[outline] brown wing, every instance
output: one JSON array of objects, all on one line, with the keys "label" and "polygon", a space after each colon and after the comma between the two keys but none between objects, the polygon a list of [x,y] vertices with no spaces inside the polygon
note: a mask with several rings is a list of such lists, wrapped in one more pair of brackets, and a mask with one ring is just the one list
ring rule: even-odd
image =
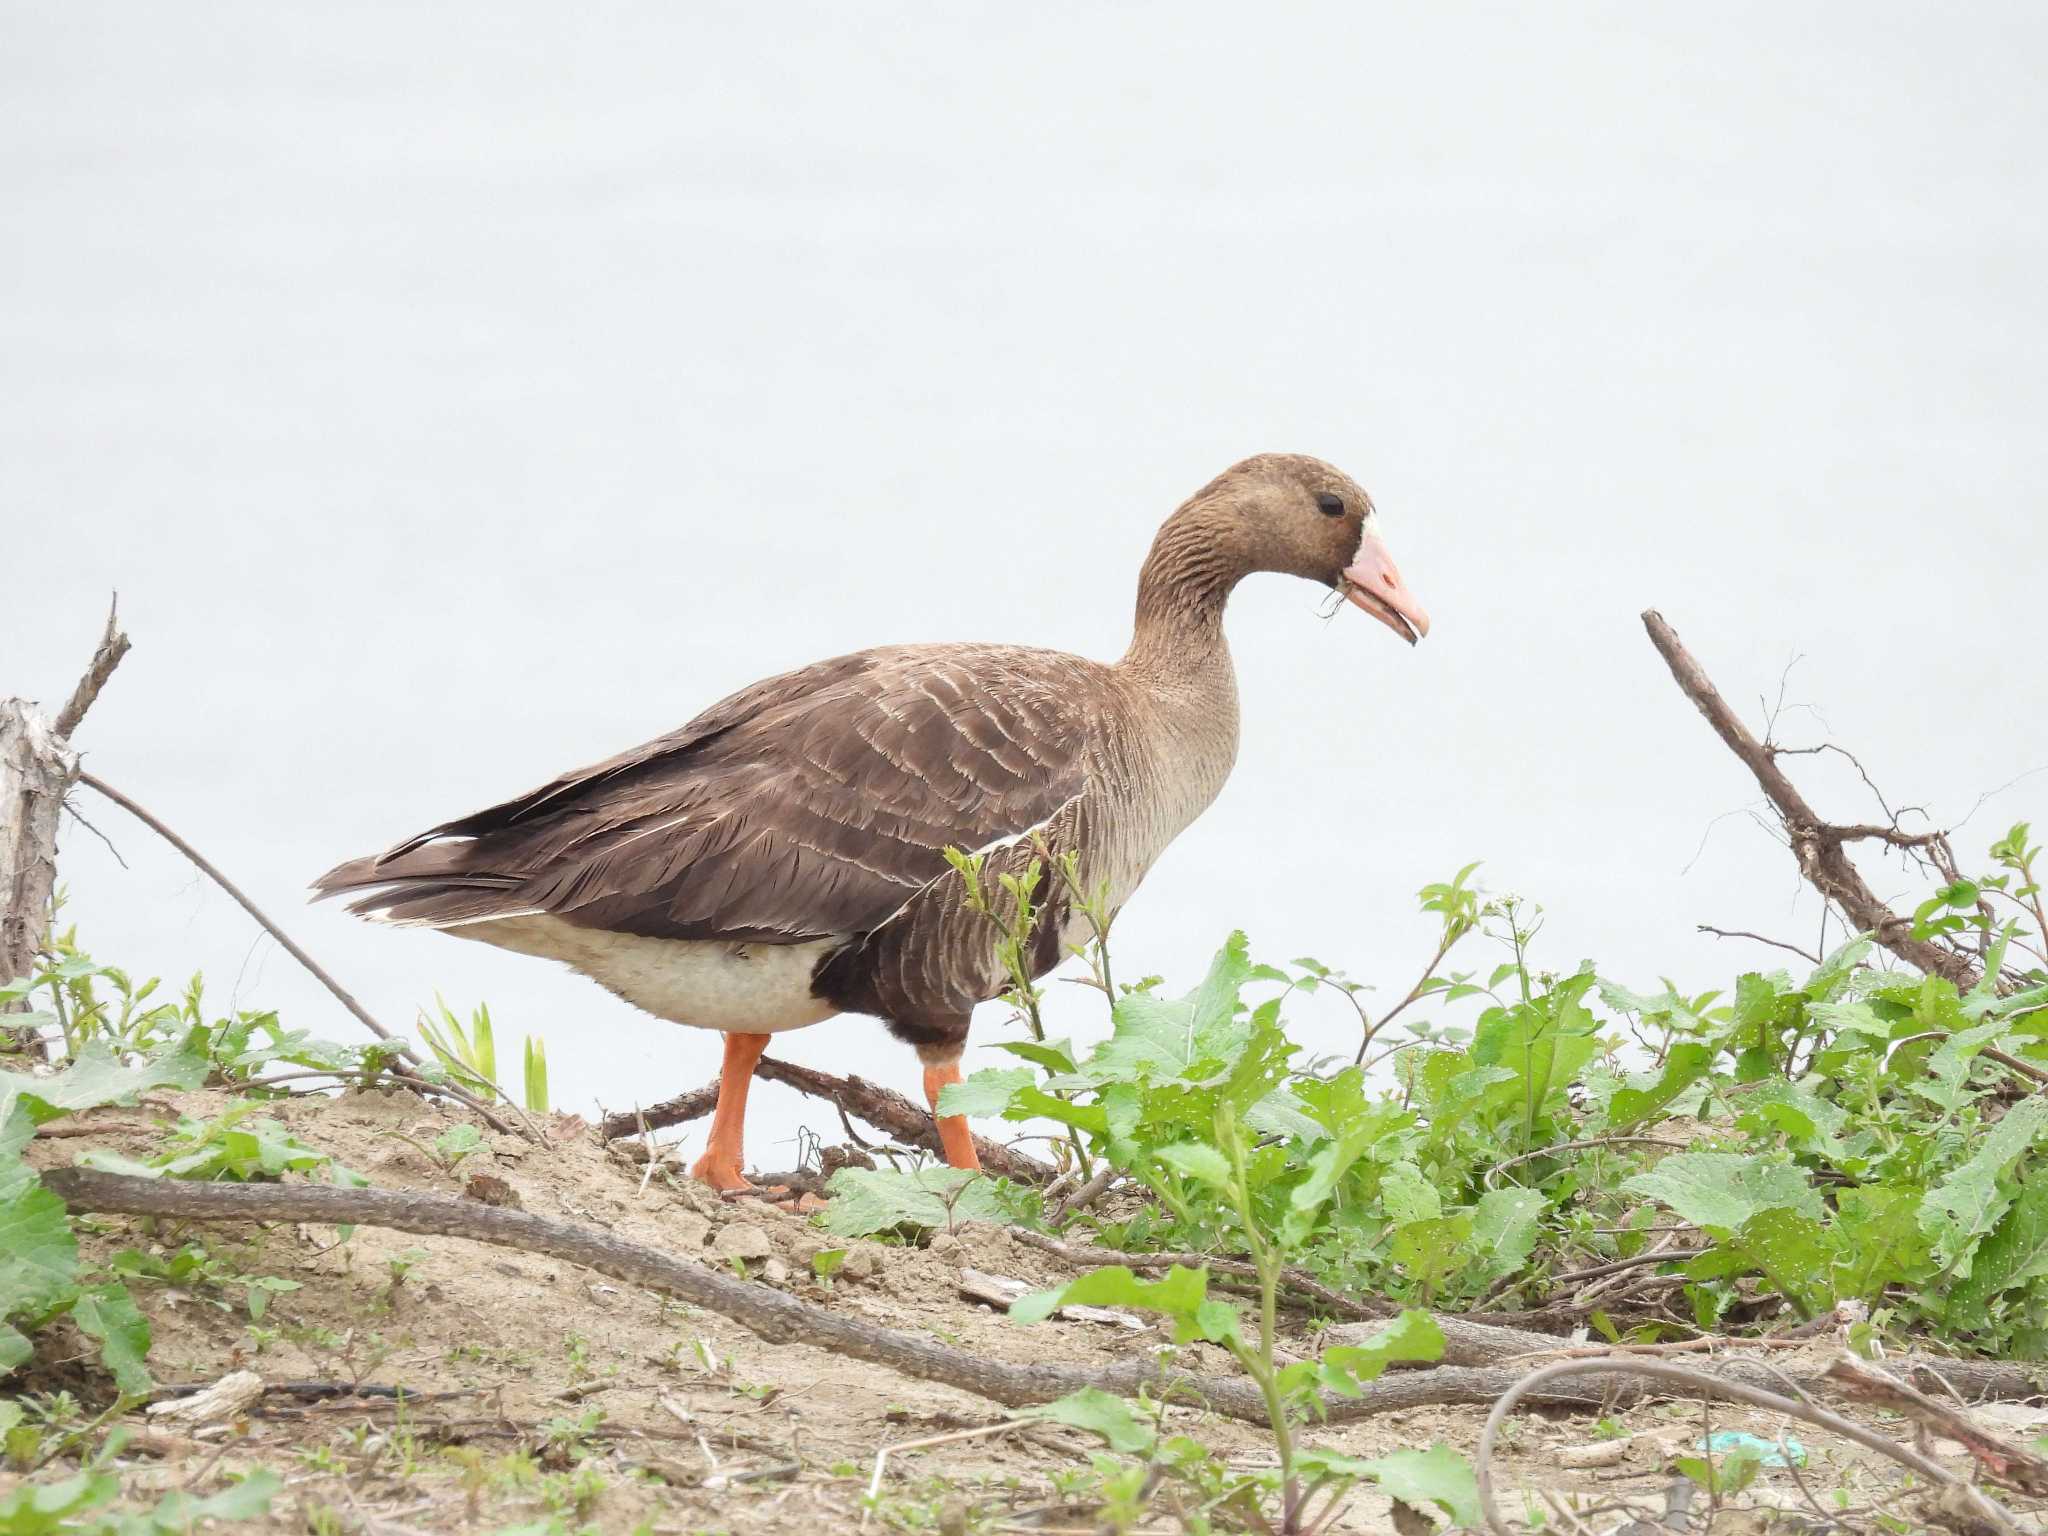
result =
[{"label": "brown wing", "polygon": [[1026,832],[1071,802],[1085,788],[1092,662],[1018,647],[895,647],[859,653],[772,678],[734,695],[667,736],[476,814],[448,822],[375,858],[352,861],[321,877],[317,894],[369,890],[350,910],[404,922],[447,927],[537,911],[591,927],[662,938],[788,942],[865,933],[883,922],[946,867],[945,847],[976,848]]}]

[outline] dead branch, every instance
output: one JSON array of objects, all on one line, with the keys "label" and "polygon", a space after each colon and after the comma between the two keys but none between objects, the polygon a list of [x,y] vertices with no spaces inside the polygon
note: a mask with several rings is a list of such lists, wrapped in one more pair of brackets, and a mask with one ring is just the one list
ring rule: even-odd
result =
[{"label": "dead branch", "polygon": [[[1495,1497],[1492,1462],[1494,1448],[1503,1424],[1520,1400],[1533,1399],[1569,1376],[1632,1373],[1682,1390],[1669,1395],[1700,1396],[1742,1403],[1799,1419],[1897,1461],[1952,1497],[1962,1499],[1972,1515],[1992,1529],[2022,1536],[2023,1528],[2003,1509],[1932,1458],[1807,1401],[1730,1378],[1726,1371],[1711,1371],[1664,1361],[1606,1359],[1562,1362],[1533,1371],[1504,1392],[1495,1403],[1484,1426],[1475,1455],[1475,1469],[1482,1513],[1493,1536],[1514,1536],[1515,1528],[1503,1517]],[[1791,1378],[1795,1390],[1804,1390],[1804,1384]],[[1774,1381],[1788,1380],[1772,1372]]]},{"label": "dead branch", "polygon": [[[843,1078],[764,1056],[756,1064],[755,1077],[781,1083],[831,1103],[883,1131],[901,1143],[935,1152],[942,1151],[930,1111],[891,1089],[854,1076]],[[605,1115],[599,1126],[604,1140],[614,1140],[676,1125],[710,1114],[716,1107],[719,1086],[715,1081],[661,1103],[641,1109]],[[985,1172],[1032,1184],[1050,1183],[1056,1171],[1049,1165],[1002,1144],[977,1136],[974,1143]]]},{"label": "dead branch", "polygon": [[75,733],[83,718],[122,659],[132,647],[129,638],[118,626],[118,594],[111,601],[103,634],[88,668],[53,723],[54,734],[67,739]]},{"label": "dead branch", "polygon": [[599,1135],[601,1140],[611,1142],[690,1122],[714,1113],[719,1095],[719,1081],[715,1078],[703,1086],[650,1106],[629,1111],[607,1114],[600,1120]]},{"label": "dead branch", "polygon": [[1953,1404],[1931,1398],[1889,1373],[1855,1357],[1843,1356],[1834,1361],[1823,1374],[1847,1397],[1900,1412],[1938,1434],[1961,1443],[1990,1479],[2006,1488],[2037,1497],[2048,1495],[2048,1461],[2026,1448],[1988,1431]]},{"label": "dead branch", "polygon": [[[56,874],[57,832],[63,801],[78,772],[78,757],[68,740],[130,645],[110,608],[104,635],[88,668],[54,723],[45,719],[26,699],[0,700],[0,983],[30,976],[45,933]],[[18,1047],[33,1052],[40,1042],[33,1028],[0,1031]],[[0,1013],[26,1010],[26,1003],[0,1006]]]},{"label": "dead branch", "polygon": [[[1005,1364],[902,1332],[863,1323],[757,1284],[591,1229],[453,1196],[301,1184],[213,1184],[149,1179],[68,1167],[43,1173],[42,1182],[75,1214],[103,1213],[203,1220],[288,1221],[368,1225],[419,1234],[459,1237],[570,1261],[718,1312],[772,1343],[805,1343],[1014,1407],[1045,1402],[1087,1386],[1128,1394],[1142,1388],[1252,1423],[1266,1423],[1262,1396],[1247,1380],[1169,1373],[1151,1354],[1094,1370]],[[1541,1387],[1519,1370],[1444,1366],[1383,1377],[1356,1399],[1325,1398],[1327,1420],[1340,1422],[1435,1404],[1489,1402],[1513,1388],[1523,1398],[1591,1410],[1662,1393],[1655,1385],[1618,1393],[1562,1384]],[[1970,1400],[2031,1397],[2044,1391],[2043,1374],[2001,1362],[1926,1360],[1917,1366]],[[1711,1378],[1743,1387],[1785,1381],[1785,1374],[1748,1360],[1722,1362]],[[1618,1367],[1613,1361],[1571,1361],[1573,1368]]]},{"label": "dead branch", "polygon": [[1707,924],[1696,924],[1696,931],[1724,938],[1737,938],[1748,939],[1764,945],[1781,949],[1795,954],[1817,966],[1822,963],[1822,957],[1800,946],[1745,930],[1726,930]]},{"label": "dead branch", "polygon": [[1776,763],[1777,751],[1761,742],[1746,728],[1665,620],[1653,609],[1641,616],[1652,643],[1664,659],[1681,691],[1692,701],[1727,746],[1750,771],[1778,814],[1804,878],[1844,915],[1854,930],[1869,933],[1892,954],[1923,971],[1949,980],[1965,991],[1977,982],[1979,970],[1967,957],[1945,946],[1912,937],[1912,922],[1896,914],[1871,888],[1843,850],[1846,841],[1876,837],[1893,846],[1945,846],[1943,834],[1907,835],[1894,828],[1832,824],[1821,818]]},{"label": "dead branch", "polygon": [[[318,980],[357,1019],[375,1035],[395,1048],[394,1054],[416,1069],[423,1063],[409,1045],[386,1029],[332,976],[216,866],[186,840],[140,804],[89,772],[78,772],[76,779],[130,813],[159,835],[241,906],[280,946]],[[500,1133],[521,1135],[533,1141],[542,1139],[530,1128],[510,1123],[457,1084],[429,1081],[401,1065],[393,1073],[420,1092],[447,1096],[470,1108]]]}]

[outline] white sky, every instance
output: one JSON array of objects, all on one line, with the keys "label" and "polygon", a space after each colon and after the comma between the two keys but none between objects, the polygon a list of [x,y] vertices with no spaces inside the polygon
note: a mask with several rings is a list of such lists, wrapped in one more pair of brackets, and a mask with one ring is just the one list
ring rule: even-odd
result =
[{"label": "white sky", "polygon": [[[128,5],[12,0],[0,9],[0,506],[11,556],[0,614],[0,689],[61,700],[117,586],[136,647],[80,736],[94,766],[205,848],[395,1025],[433,993],[492,1002],[507,1055],[527,1029],[547,1036],[560,1106],[649,1100],[707,1079],[718,1037],[656,1022],[548,964],[300,905],[314,873],[666,729],[759,674],[881,641],[1005,638],[1114,657],[1126,640],[1135,568],[1160,517],[1226,463],[1266,448],[1324,455],[1367,483],[1435,633],[1413,654],[1352,610],[1325,625],[1308,585],[1261,577],[1233,605],[1245,744],[1225,798],[1162,861],[1120,925],[1120,971],[1187,983],[1233,925],[1273,960],[1310,952],[1401,995],[1430,945],[1412,893],[1467,860],[1551,911],[1541,953],[1640,984],[1722,985],[1771,953],[1694,935],[1698,920],[1810,939],[1818,913],[1782,852],[1739,817],[1756,791],[1669,683],[1635,616],[1659,605],[1732,697],[1775,691],[1781,671],[1894,794],[1952,816],[2048,758],[2039,650],[2048,284],[2042,12],[2019,6],[948,6]],[[130,866],[74,828],[65,847],[74,914],[100,957],[175,980],[203,966],[215,994],[350,1039],[357,1028],[177,858],[105,804],[87,807]],[[915,1059],[869,1020],[839,1019],[777,1047],[803,1062],[916,1088]],[[762,1084],[748,1152],[786,1167],[802,1101]],[[2048,776],[1994,798],[1968,829],[1973,850],[2048,797]],[[1295,1032],[1312,1050],[1346,1049],[1345,1011],[1298,1007]],[[1801,770],[1826,807],[1864,815],[1841,775]],[[1100,1002],[1056,988],[1063,1026],[1098,1032]]]}]

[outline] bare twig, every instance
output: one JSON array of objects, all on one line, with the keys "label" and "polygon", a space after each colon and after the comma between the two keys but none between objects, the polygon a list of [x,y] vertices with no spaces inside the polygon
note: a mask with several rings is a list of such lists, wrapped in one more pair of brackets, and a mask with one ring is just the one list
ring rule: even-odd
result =
[{"label": "bare twig", "polygon": [[1421,976],[1404,997],[1377,1020],[1369,1023],[1362,1007],[1348,989],[1340,988],[1352,1001],[1364,1027],[1364,1035],[1354,1059],[1354,1065],[1362,1065],[1371,1042],[1399,1015],[1424,995],[1424,989],[1450,950],[1469,930],[1460,930],[1447,925],[1435,952],[1425,967]]},{"label": "bare twig", "polygon": [[1826,1378],[1852,1399],[1899,1411],[1937,1433],[1962,1444],[1990,1479],[2009,1489],[2037,1497],[2048,1495],[2048,1461],[2022,1446],[1990,1432],[1957,1408],[1929,1397],[1889,1373],[1848,1355],[1836,1359],[1825,1371]]},{"label": "bare twig", "polygon": [[1954,949],[1912,936],[1912,923],[1894,912],[1878,897],[1843,851],[1846,840],[1875,836],[1895,846],[1921,846],[1945,841],[1940,833],[1918,837],[1866,825],[1837,826],[1823,820],[1779,767],[1774,753],[1745,727],[1661,615],[1650,609],[1641,616],[1652,643],[1668,665],[1676,683],[1755,778],[1779,816],[1802,874],[1824,898],[1839,908],[1855,930],[1867,932],[1894,955],[1925,972],[1946,978],[1965,991],[1978,980],[1978,968]]},{"label": "bare twig", "polygon": [[1515,1528],[1506,1521],[1495,1498],[1492,1457],[1502,1426],[1519,1402],[1568,1377],[1597,1374],[1635,1374],[1682,1389],[1685,1394],[1738,1402],[1789,1416],[1827,1430],[1866,1449],[1897,1461],[1938,1487],[1963,1493],[1973,1514],[1997,1530],[2022,1536],[2022,1528],[2003,1510],[1933,1459],[1848,1419],[1801,1400],[1730,1379],[1726,1375],[1664,1361],[1609,1359],[1561,1362],[1532,1372],[1501,1395],[1488,1416],[1474,1458],[1481,1510],[1493,1536],[1514,1536]]},{"label": "bare twig", "polygon": [[[422,1063],[411,1047],[380,1024],[361,1003],[315,960],[226,875],[180,835],[145,808],[92,773],[80,771],[76,780],[103,795],[151,828],[240,905],[281,947],[322,983],[341,1005],[380,1039],[394,1046],[396,1054],[417,1068]],[[466,1105],[501,1133],[520,1134],[537,1141],[543,1139],[531,1128],[510,1124],[481,1101],[454,1083],[435,1083],[400,1068],[395,1074],[428,1092],[443,1094]]]},{"label": "bare twig", "polygon": [[1726,930],[1707,924],[1696,924],[1696,931],[1724,938],[1742,938],[1793,953],[1817,965],[1822,963],[1821,956],[1798,945],[1742,930]]},{"label": "bare twig", "polygon": [[1047,1211],[1047,1223],[1055,1226],[1069,1216],[1088,1208],[1103,1194],[1122,1171],[1106,1160],[1090,1179]]},{"label": "bare twig", "polygon": [[86,671],[51,725],[55,734],[67,739],[74,734],[89,709],[123,657],[131,648],[129,637],[119,628],[117,619],[118,593],[111,600],[103,635]]},{"label": "bare twig", "polygon": [[862,1514],[861,1529],[866,1529],[885,1476],[887,1460],[892,1455],[1002,1434],[1023,1427],[1018,1421],[1006,1420],[995,1424],[923,1437],[882,1446],[877,1450],[867,1491],[868,1507]]}]

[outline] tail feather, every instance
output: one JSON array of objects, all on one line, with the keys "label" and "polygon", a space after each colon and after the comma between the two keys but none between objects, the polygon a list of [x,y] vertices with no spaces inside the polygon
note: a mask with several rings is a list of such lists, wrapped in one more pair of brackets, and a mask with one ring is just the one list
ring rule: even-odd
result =
[{"label": "tail feather", "polygon": [[518,877],[470,867],[476,845],[472,839],[402,845],[384,854],[345,861],[319,877],[312,887],[315,900],[348,893],[364,893],[347,907],[351,913],[402,925],[453,926],[531,912],[516,894],[522,882]]}]

